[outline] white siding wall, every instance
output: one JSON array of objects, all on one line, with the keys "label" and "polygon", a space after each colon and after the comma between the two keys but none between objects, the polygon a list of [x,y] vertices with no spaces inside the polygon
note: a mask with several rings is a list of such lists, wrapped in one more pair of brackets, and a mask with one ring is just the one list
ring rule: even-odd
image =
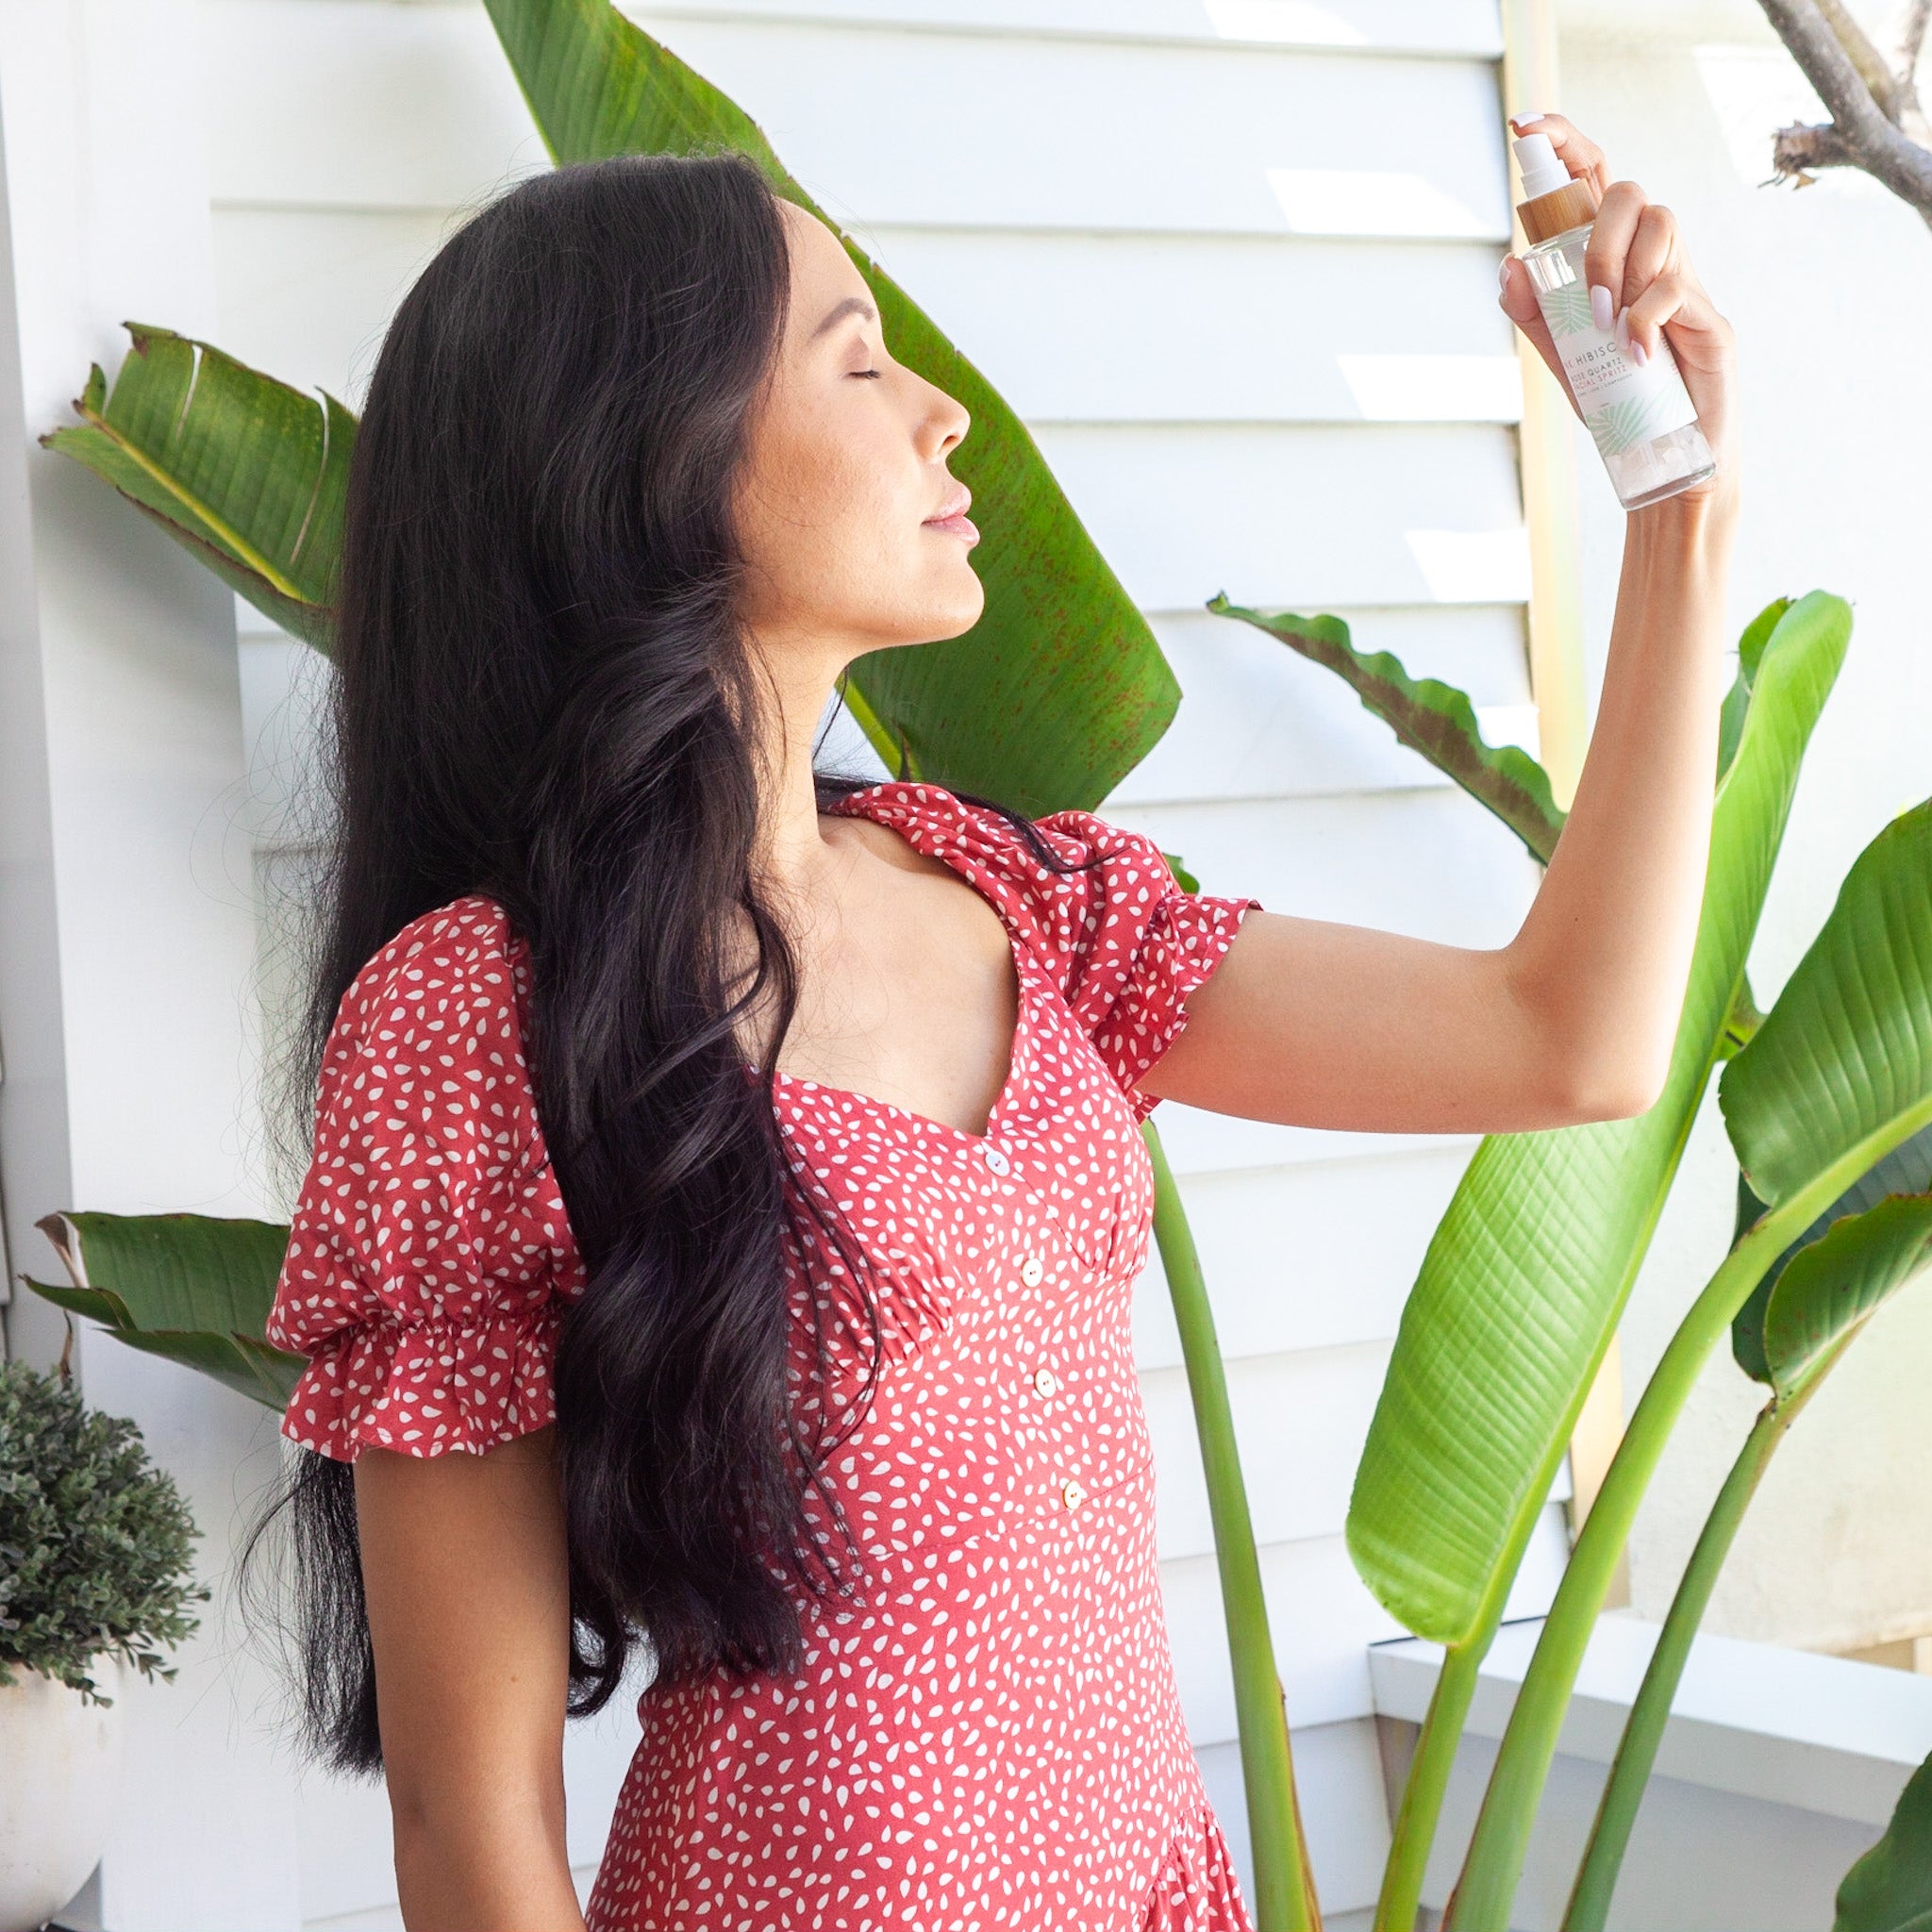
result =
[{"label": "white siding wall", "polygon": [[[1493,297],[1508,217],[1491,0],[741,0],[640,11],[638,17],[749,109],[808,188],[860,235],[1013,400],[1169,653],[1187,696],[1174,730],[1104,809],[1185,857],[1208,891],[1254,892],[1268,908],[1488,945],[1511,936],[1536,874],[1510,835],[1401,750],[1330,676],[1200,605],[1219,589],[1243,604],[1341,610],[1364,642],[1469,688],[1491,732],[1531,742],[1513,349]],[[1158,1114],[1204,1251],[1234,1394],[1324,1903],[1335,1922],[1371,1903],[1388,1837],[1363,1644],[1395,1632],[1356,1579],[1341,1538],[1350,1484],[1406,1290],[1474,1141],[1295,1131],[1167,1107]],[[390,308],[459,209],[545,160],[480,6],[383,0],[202,0],[200,66],[179,97],[206,130],[213,298],[102,309],[207,331],[243,359],[358,404]],[[1136,1304],[1140,1360],[1158,1452],[1162,1583],[1191,1731],[1224,1824],[1247,1864],[1232,1705],[1206,1504],[1175,1334],[1157,1262]],[[294,1797],[302,1922],[394,1924],[382,1797],[308,1778]],[[227,802],[258,835],[258,879],[273,872],[276,817],[317,662],[242,608],[240,659],[251,800]],[[572,1741],[574,1857],[593,1863],[629,1740],[624,1708]],[[205,1858],[225,1857],[225,1822],[201,1804],[192,1775],[140,1790]],[[1541,1609],[1565,1546],[1553,1504],[1513,1611]],[[289,1891],[263,1883],[221,1924],[290,1924]],[[246,1124],[231,1152],[243,1185],[287,1201]],[[273,951],[263,950],[264,999],[278,996]],[[87,1205],[123,1205],[105,1182]]]}]

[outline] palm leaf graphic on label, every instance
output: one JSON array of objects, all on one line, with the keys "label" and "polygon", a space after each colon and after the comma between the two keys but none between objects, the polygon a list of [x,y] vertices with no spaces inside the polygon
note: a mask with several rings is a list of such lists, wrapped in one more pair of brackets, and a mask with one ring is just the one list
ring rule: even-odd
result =
[{"label": "palm leaf graphic on label", "polygon": [[1541,299],[1544,317],[1553,337],[1563,337],[1582,333],[1593,326],[1587,291],[1578,283],[1542,293]]},{"label": "palm leaf graphic on label", "polygon": [[1677,396],[1668,391],[1616,400],[1583,418],[1601,454],[1607,457],[1650,441],[1671,428],[1680,426],[1684,420]]}]

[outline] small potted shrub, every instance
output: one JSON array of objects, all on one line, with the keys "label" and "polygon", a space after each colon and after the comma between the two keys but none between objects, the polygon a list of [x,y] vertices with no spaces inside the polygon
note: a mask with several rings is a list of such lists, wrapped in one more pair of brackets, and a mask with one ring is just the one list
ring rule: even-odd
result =
[{"label": "small potted shrub", "polygon": [[190,1540],[199,1534],[171,1476],[151,1463],[133,1422],[85,1407],[65,1373],[44,1374],[21,1362],[0,1363],[0,1932],[35,1932],[80,1889],[105,1849],[120,1757],[120,1712],[111,1694],[128,1663],[149,1677],[174,1678],[158,1647],[180,1642],[199,1623],[183,1607],[212,1592],[192,1584]]}]

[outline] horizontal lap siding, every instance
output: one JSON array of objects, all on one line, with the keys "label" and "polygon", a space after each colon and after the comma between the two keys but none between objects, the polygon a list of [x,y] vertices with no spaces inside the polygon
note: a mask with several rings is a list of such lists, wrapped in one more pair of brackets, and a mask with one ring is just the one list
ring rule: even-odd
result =
[{"label": "horizontal lap siding", "polygon": [[[1019,408],[1089,527],[1154,625],[1186,694],[1175,726],[1105,808],[1182,856],[1208,891],[1251,892],[1271,908],[1486,946],[1507,941],[1534,890],[1535,871],[1511,835],[1398,746],[1336,679],[1255,629],[1205,613],[1205,598],[1345,616],[1358,643],[1469,689],[1491,740],[1536,743],[1523,641],[1526,569],[1513,425],[1520,407],[1512,343],[1494,304],[1494,266],[1507,238],[1493,5],[1397,0],[758,0],[636,15],[741,101],[802,180],[932,312]],[[1325,1903],[1339,1916],[1371,1900],[1386,1834],[1363,1646],[1395,1630],[1355,1576],[1341,1538],[1350,1484],[1407,1288],[1474,1141],[1332,1133],[1210,1116],[1168,1103],[1157,1115],[1186,1193],[1215,1298]],[[546,160],[480,7],[360,0],[210,0],[205,8],[222,343],[251,362],[359,403],[388,314],[458,212]],[[1136,1340],[1157,1453],[1163,1586],[1190,1724],[1225,1826],[1247,1866],[1232,1703],[1206,1500],[1178,1347],[1158,1259],[1137,1290]],[[278,773],[305,741],[288,675],[312,691],[313,669],[246,612],[244,656],[265,846],[283,835]],[[1561,1513],[1552,1504],[1513,1608],[1540,1609],[1562,1556]],[[606,1740],[574,1789],[603,1790],[625,1741],[622,1724]],[[317,1870],[310,1916],[350,1901]],[[596,1819],[577,1817],[572,1856],[594,1860]]]}]

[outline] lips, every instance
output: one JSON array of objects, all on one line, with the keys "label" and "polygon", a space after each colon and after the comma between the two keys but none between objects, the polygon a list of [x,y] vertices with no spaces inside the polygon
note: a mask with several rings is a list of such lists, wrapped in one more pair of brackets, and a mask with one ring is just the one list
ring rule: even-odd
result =
[{"label": "lips", "polygon": [[963,483],[956,485],[953,491],[934,515],[924,520],[923,527],[967,538],[976,541],[979,532],[964,513],[972,501],[970,490]]}]

